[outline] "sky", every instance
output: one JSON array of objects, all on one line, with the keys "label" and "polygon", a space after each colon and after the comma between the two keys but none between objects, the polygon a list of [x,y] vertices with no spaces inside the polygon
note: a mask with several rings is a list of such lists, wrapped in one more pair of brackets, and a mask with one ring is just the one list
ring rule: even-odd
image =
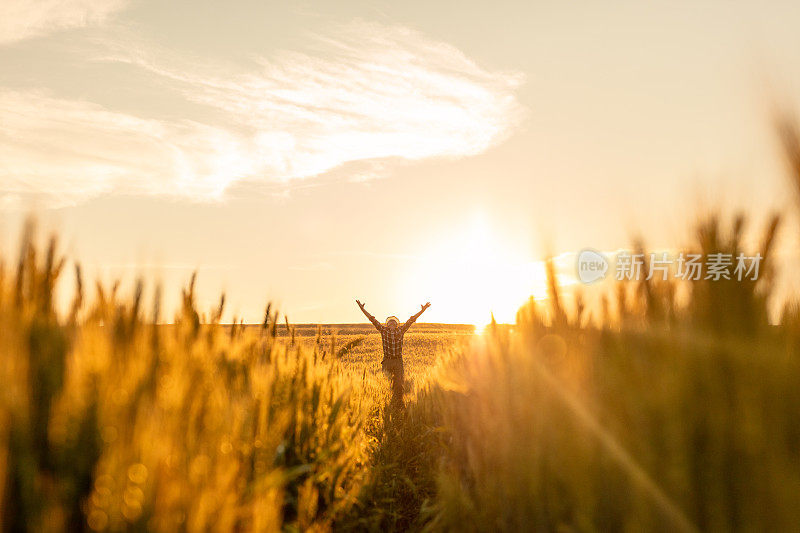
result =
[{"label": "sky", "polygon": [[528,296],[544,297],[542,257],[585,249],[616,250],[641,233],[652,247],[664,249],[684,244],[697,212],[710,207],[743,208],[758,218],[771,209],[785,209],[790,198],[771,123],[771,103],[791,101],[800,84],[800,5],[792,2],[379,2],[148,1],[126,0],[4,0],[0,5],[0,249],[13,254],[24,217],[34,212],[43,232],[57,231],[68,258],[81,261],[85,274],[109,283],[120,277],[129,293],[137,276],[162,282],[168,316],[191,273],[197,270],[200,306],[210,308],[224,290],[229,303],[227,316],[260,321],[266,302],[272,300],[295,322],[350,322],[364,320],[353,300],[360,298],[377,317],[410,315],[431,300],[425,321],[485,323],[492,314],[508,322]]}]

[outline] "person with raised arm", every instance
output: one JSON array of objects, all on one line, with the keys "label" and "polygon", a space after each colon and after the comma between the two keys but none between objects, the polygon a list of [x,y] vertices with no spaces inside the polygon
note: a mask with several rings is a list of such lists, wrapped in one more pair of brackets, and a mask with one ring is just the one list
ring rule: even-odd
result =
[{"label": "person with raised arm", "polygon": [[381,363],[383,371],[389,376],[392,382],[393,402],[402,403],[404,372],[402,357],[403,336],[412,324],[418,319],[431,304],[429,302],[421,306],[420,311],[412,316],[401,326],[398,318],[394,316],[389,316],[383,325],[366,310],[364,304],[356,299],[357,305],[369,320],[381,334],[383,350],[383,359]]}]

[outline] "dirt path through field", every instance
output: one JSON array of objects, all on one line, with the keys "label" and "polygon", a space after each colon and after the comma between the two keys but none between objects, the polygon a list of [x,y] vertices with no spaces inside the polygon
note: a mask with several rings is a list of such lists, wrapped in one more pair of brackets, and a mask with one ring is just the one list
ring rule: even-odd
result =
[{"label": "dirt path through field", "polygon": [[373,454],[370,480],[362,492],[351,514],[337,528],[348,530],[389,531],[416,531],[422,528],[425,517],[423,511],[426,501],[433,496],[435,488],[434,472],[435,462],[430,451],[430,430],[420,421],[415,397],[402,408],[389,405],[384,410],[380,444]]}]

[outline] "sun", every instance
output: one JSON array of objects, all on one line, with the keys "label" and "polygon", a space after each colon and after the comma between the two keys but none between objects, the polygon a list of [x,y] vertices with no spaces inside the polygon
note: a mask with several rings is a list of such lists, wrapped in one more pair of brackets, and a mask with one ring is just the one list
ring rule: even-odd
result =
[{"label": "sun", "polygon": [[413,287],[413,293],[424,295],[434,304],[425,319],[434,322],[467,323],[482,327],[491,321],[493,315],[498,322],[513,323],[518,309],[532,296],[537,299],[545,298],[547,290],[544,262],[533,260],[529,255],[527,243],[516,246],[505,241],[493,231],[486,217],[478,214],[466,224],[440,238],[421,254],[417,267],[408,281],[407,287]]}]

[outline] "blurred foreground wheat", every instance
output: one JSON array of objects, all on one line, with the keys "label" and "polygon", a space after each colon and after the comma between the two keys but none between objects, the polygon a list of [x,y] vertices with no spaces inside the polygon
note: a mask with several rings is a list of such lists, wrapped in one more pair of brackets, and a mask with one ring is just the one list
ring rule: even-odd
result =
[{"label": "blurred foreground wheat", "polygon": [[[158,297],[151,312],[142,311],[142,284],[138,284],[132,298],[120,299],[115,288],[96,287],[95,305],[83,310],[82,280],[78,269],[78,293],[70,317],[61,317],[54,311],[53,288],[64,262],[56,259],[55,241],[51,241],[44,258],[39,258],[30,232],[26,233],[15,275],[2,270],[0,281],[0,438],[1,519],[5,529],[55,530],[148,528],[154,530],[275,530],[293,524],[302,529],[325,527],[350,506],[364,478],[363,466],[368,449],[364,423],[375,410],[372,377],[342,372],[335,356],[277,341],[274,328],[266,327],[258,333],[218,325],[221,308],[203,321],[194,306],[193,281],[183,294],[183,308],[171,326],[158,325]],[[273,324],[279,316],[268,314],[268,321]]]}]

